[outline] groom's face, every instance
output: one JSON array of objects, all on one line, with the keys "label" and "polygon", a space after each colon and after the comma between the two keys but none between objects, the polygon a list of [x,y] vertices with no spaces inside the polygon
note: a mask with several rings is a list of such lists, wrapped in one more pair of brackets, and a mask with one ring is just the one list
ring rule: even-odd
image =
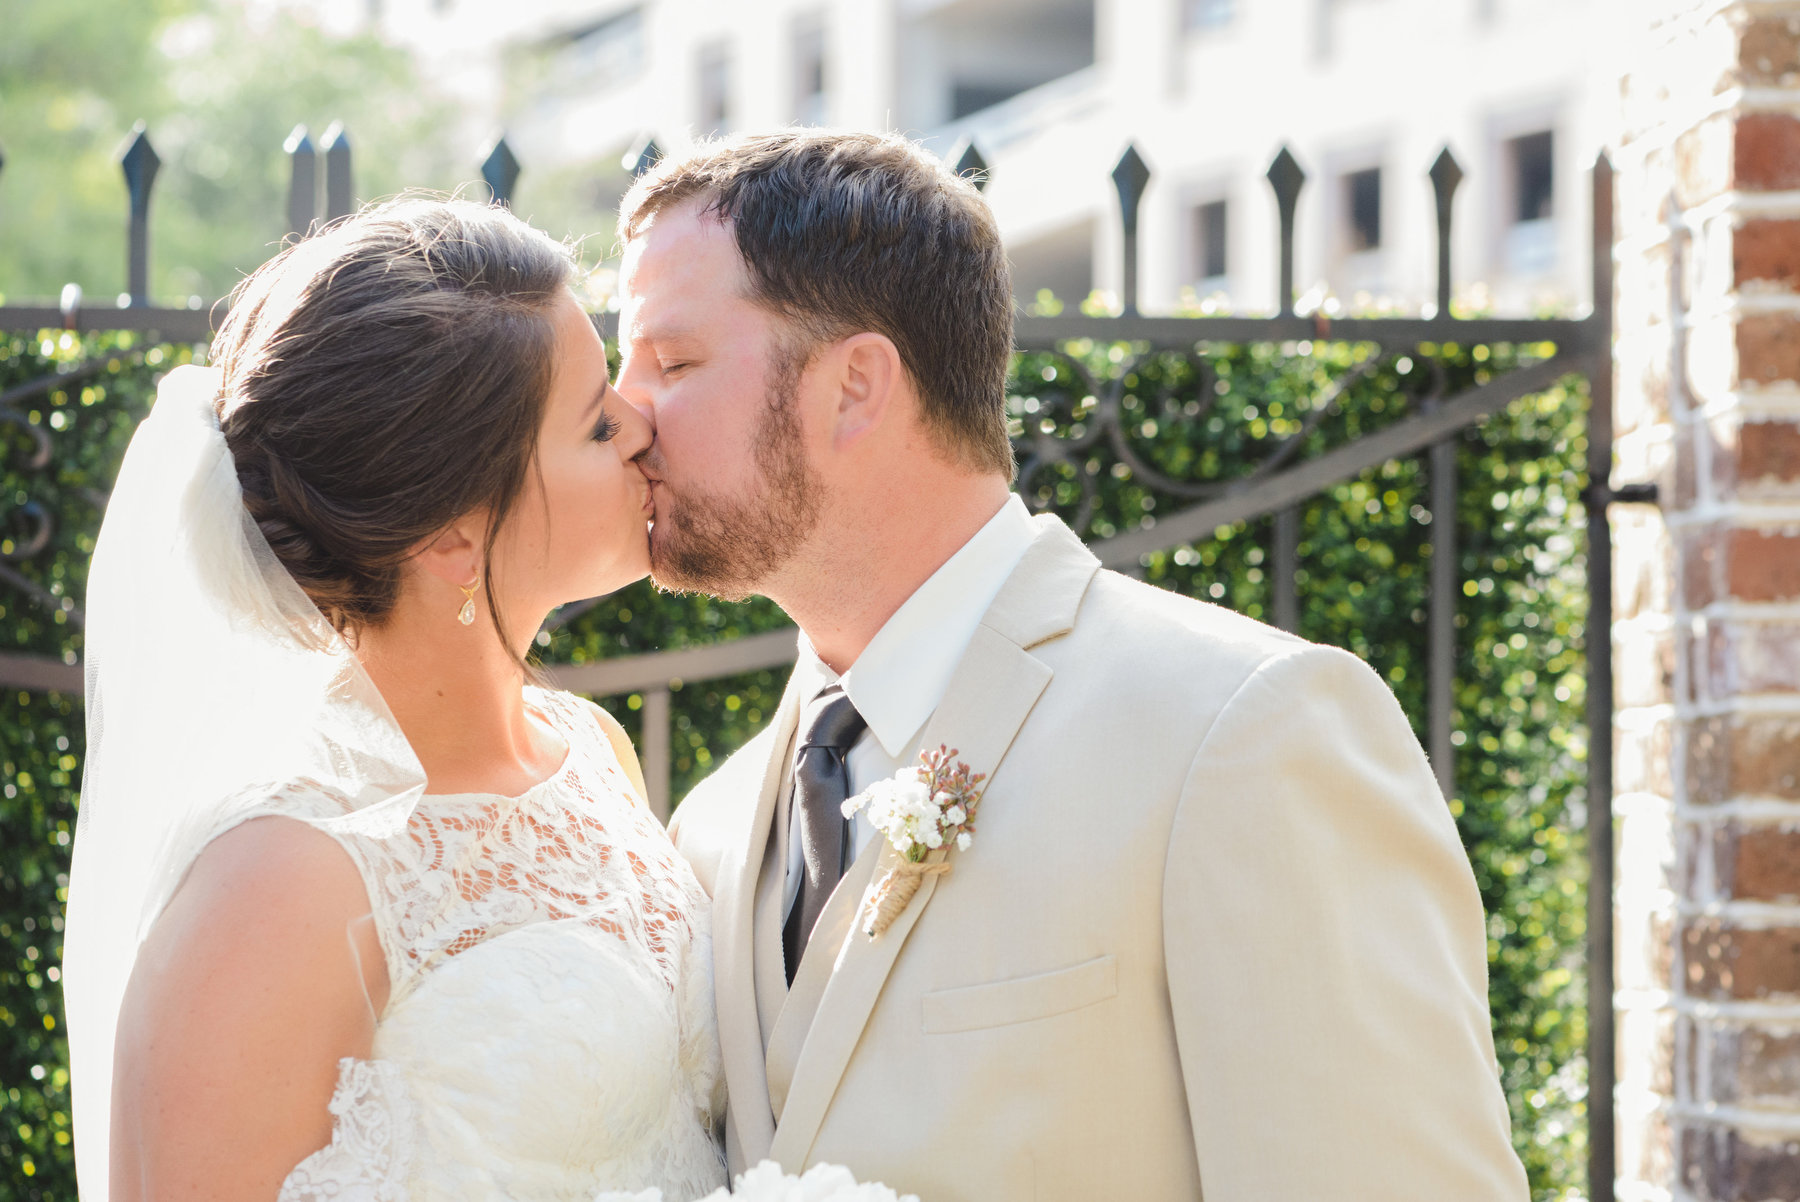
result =
[{"label": "groom's face", "polygon": [[821,491],[805,453],[800,398],[806,356],[784,321],[749,299],[750,283],[730,229],[691,201],[660,212],[626,250],[622,271],[621,371],[616,387],[628,401],[653,413],[657,436],[639,462],[651,484],[656,514],[651,539],[652,575],[660,586],[738,599],[765,589],[768,580],[790,563],[817,521]]}]

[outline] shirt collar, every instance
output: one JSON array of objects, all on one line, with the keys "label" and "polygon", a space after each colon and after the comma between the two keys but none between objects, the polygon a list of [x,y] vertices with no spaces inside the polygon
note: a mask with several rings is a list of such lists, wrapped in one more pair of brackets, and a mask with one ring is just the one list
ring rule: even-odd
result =
[{"label": "shirt collar", "polygon": [[[896,759],[905,753],[941,700],[958,663],[985,614],[1039,531],[1022,500],[1014,493],[998,512],[909,597],[881,628],[842,679],[841,685],[888,756]],[[811,659],[825,684],[834,678],[803,634],[800,639],[801,656]]]}]

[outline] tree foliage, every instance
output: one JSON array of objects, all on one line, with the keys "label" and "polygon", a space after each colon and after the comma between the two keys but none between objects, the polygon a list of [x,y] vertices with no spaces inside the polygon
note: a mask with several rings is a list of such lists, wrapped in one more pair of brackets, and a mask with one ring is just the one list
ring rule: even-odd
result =
[{"label": "tree foliage", "polygon": [[[1487,909],[1493,1026],[1516,1139],[1538,1200],[1579,1195],[1585,1154],[1582,949],[1584,930],[1584,541],[1581,528],[1586,392],[1578,380],[1523,400],[1458,439],[1456,786],[1451,802]],[[1544,348],[1435,346],[1395,354],[1350,344],[1206,346],[1203,354],[1156,353],[1128,344],[1078,344],[1016,356],[1009,407],[1017,435],[1083,439],[1115,403],[1126,448],[1143,466],[1181,480],[1241,478],[1295,435],[1308,455],[1415,414],[1428,395],[1471,387]],[[67,696],[10,692],[0,700],[0,1009],[0,1196],[74,1199],[65,1058],[56,967],[82,744],[80,704]],[[65,607],[79,599],[106,486],[160,371],[190,356],[192,348],[143,345],[126,336],[75,338],[53,334],[0,339],[0,390],[83,361],[105,365],[25,403],[24,421],[52,433],[53,461],[41,472],[26,471],[24,432],[0,428],[13,443],[0,473],[5,513],[32,499],[58,515],[51,547],[16,568],[44,591],[47,606],[0,587],[0,649],[77,660],[81,638]],[[1353,650],[1384,676],[1423,736],[1426,707],[1425,622],[1433,516],[1423,461],[1389,462],[1300,506],[1299,632]],[[611,596],[559,629],[541,648],[546,661],[569,662],[696,645],[781,627],[787,619],[766,601],[735,605],[658,593],[643,583]],[[1050,463],[1020,481],[1027,499],[1078,520],[1090,540],[1141,528],[1184,504],[1100,439],[1062,464]],[[772,717],[786,673],[769,670],[726,680],[686,682],[673,698],[672,775],[678,797]],[[1272,606],[1271,522],[1263,518],[1145,557],[1138,570],[1151,583],[1267,618]],[[602,699],[634,729],[641,697]],[[1330,407],[1319,403],[1350,372],[1363,372]],[[0,538],[0,555],[13,551],[22,526]]]},{"label": "tree foliage", "polygon": [[375,199],[413,185],[451,189],[477,177],[478,147],[450,145],[449,109],[422,86],[407,54],[367,36],[334,37],[285,9],[211,0],[146,0],[125,5],[103,0],[0,0],[0,147],[0,283],[12,303],[56,297],[65,282],[79,283],[91,303],[107,304],[124,289],[127,195],[116,155],[134,122],[143,119],[163,164],[151,194],[151,293],[161,304],[223,296],[286,235],[289,167],[281,146],[295,123],[306,122],[316,142],[331,121],[344,121],[352,144],[356,196]]}]

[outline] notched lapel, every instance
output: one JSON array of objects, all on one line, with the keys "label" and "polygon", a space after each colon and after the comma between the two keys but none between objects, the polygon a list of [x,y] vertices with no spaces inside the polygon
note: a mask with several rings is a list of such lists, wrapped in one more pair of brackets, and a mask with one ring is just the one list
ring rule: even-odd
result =
[{"label": "notched lapel", "polygon": [[[788,1172],[803,1172],[828,1108],[897,957],[943,878],[928,875],[907,907],[884,933],[872,940],[854,928],[846,938],[799,1055],[770,1153]],[[994,628],[979,627],[922,739],[926,748],[948,745],[975,771],[988,774],[990,786],[1014,738],[1053,675],[1049,667]],[[952,873],[979,869],[980,840],[969,852],[952,856]],[[875,872],[876,880],[899,856],[892,848],[883,844]]]}]

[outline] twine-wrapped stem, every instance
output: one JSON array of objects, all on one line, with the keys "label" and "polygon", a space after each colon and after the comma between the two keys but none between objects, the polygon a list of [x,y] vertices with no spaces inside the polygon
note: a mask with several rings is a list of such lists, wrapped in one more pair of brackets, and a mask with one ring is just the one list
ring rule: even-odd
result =
[{"label": "twine-wrapped stem", "polygon": [[947,874],[952,866],[947,862],[930,862],[916,863],[902,859],[884,874],[872,887],[863,904],[861,927],[868,938],[873,939],[882,934],[905,909],[917,892],[924,877]]}]

